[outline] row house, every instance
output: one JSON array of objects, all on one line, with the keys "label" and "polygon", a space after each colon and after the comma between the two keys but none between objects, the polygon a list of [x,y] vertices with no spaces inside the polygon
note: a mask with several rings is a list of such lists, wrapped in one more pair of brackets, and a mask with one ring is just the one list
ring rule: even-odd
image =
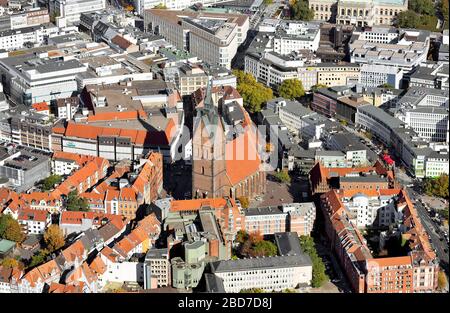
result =
[{"label": "row house", "polygon": [[45,210],[35,210],[27,208],[20,208],[17,220],[22,227],[26,234],[43,234],[48,226],[51,224],[51,216],[49,212]]}]

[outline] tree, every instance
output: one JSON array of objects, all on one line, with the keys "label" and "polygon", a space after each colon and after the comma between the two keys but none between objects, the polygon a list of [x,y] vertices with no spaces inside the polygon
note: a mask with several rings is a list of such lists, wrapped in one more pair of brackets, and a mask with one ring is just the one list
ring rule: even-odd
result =
[{"label": "tree", "polygon": [[447,285],[447,278],[444,272],[443,271],[439,271],[438,276],[438,289],[441,290],[445,289]]},{"label": "tree", "polygon": [[439,0],[438,8],[445,21],[446,25],[447,29],[448,28],[449,14],[449,0],[441,0],[440,2]]},{"label": "tree", "polygon": [[36,254],[32,256],[30,264],[29,263],[28,268],[32,268],[45,262],[47,257],[49,253],[47,249],[42,249]]},{"label": "tree", "polygon": [[292,100],[296,98],[299,98],[305,95],[305,92],[301,81],[297,79],[285,79],[279,87],[278,92],[281,97]]},{"label": "tree", "polygon": [[322,286],[324,282],[328,280],[328,277],[325,272],[325,266],[322,260],[318,255],[313,238],[309,236],[300,236],[300,243],[302,248],[304,252],[310,256],[312,263],[313,267],[311,285],[315,288]]},{"label": "tree", "polygon": [[16,220],[9,214],[5,214],[0,216],[0,238],[1,238],[19,243],[23,241],[25,239],[25,235],[22,231],[21,227],[17,220]]},{"label": "tree", "polygon": [[247,239],[248,241],[248,236],[247,232],[246,232],[243,230],[239,230],[236,235],[236,240],[237,242],[243,244]]},{"label": "tree", "polygon": [[319,89],[323,88],[327,88],[327,86],[323,84],[315,84],[317,85],[313,85],[311,88],[312,93],[313,92],[317,92]]},{"label": "tree", "polygon": [[167,6],[162,3],[160,3],[153,8],[155,9],[167,9]]},{"label": "tree", "polygon": [[265,5],[269,5],[273,3],[273,0],[264,0],[263,2]]},{"label": "tree", "polygon": [[308,1],[306,0],[296,0],[296,1],[291,7],[291,12],[292,18],[298,20],[309,21],[313,19],[314,17],[314,10],[309,8]]},{"label": "tree", "polygon": [[390,90],[394,89],[394,86],[388,83],[385,83],[381,85],[378,87]]},{"label": "tree", "polygon": [[269,241],[265,241],[263,240],[258,242],[254,245],[253,252],[254,256],[275,256],[277,253],[277,248],[275,244]]},{"label": "tree", "polygon": [[438,177],[434,178],[426,178],[424,181],[424,190],[427,195],[431,196],[435,196],[445,198],[449,198],[449,193],[448,189],[449,185],[449,176],[446,174],[442,174]]},{"label": "tree", "polygon": [[245,209],[249,207],[250,203],[249,202],[249,198],[247,197],[241,196],[243,197],[238,197],[238,199],[243,209],[244,207]]},{"label": "tree", "polygon": [[44,241],[50,253],[64,246],[65,242],[64,236],[62,231],[58,225],[54,224],[47,228],[47,229],[44,234]]},{"label": "tree", "polygon": [[241,288],[240,293],[264,293],[263,289],[259,288],[251,288],[249,289],[242,289]]},{"label": "tree", "polygon": [[263,241],[263,236],[259,231],[255,231],[251,233],[250,233],[248,237],[248,240],[253,244],[251,245],[255,245],[260,242]]},{"label": "tree", "polygon": [[431,0],[409,0],[408,4],[408,8],[413,11],[419,14],[430,15],[434,15],[435,12],[434,5]]},{"label": "tree", "polygon": [[72,211],[88,211],[89,209],[89,205],[86,199],[78,196],[77,192],[74,190],[69,193],[67,197],[66,204],[67,210]]},{"label": "tree", "polygon": [[53,174],[43,180],[42,184],[42,188],[44,191],[48,191],[53,189],[55,185],[60,183],[62,181],[62,177],[59,175]]},{"label": "tree", "polygon": [[413,11],[409,10],[401,12],[398,15],[398,27],[405,28],[417,28],[417,27],[419,23],[419,15]]},{"label": "tree", "polygon": [[237,89],[242,97],[244,102],[244,106],[248,111],[252,113],[258,112],[262,109],[262,104],[272,99],[273,97],[273,91],[260,83],[250,74],[240,70],[233,70],[233,74],[236,76],[237,82]]},{"label": "tree", "polygon": [[23,269],[23,263],[13,258],[9,257],[8,257],[4,259],[3,259],[0,264],[1,265],[4,267],[9,268],[16,268]]},{"label": "tree", "polygon": [[290,183],[291,179],[287,170],[281,170],[274,175],[277,180],[282,183]]}]

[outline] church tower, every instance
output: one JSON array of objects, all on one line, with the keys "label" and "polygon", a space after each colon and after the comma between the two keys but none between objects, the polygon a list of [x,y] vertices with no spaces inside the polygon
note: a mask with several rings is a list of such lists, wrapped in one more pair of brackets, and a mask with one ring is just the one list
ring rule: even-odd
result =
[{"label": "church tower", "polygon": [[226,183],[226,174],[225,151],[226,142],[224,125],[218,111],[218,107],[214,103],[212,95],[212,85],[209,81],[207,88],[203,108],[198,108],[193,123],[193,135],[192,146],[193,150],[192,175],[192,194],[193,198],[211,198],[224,196],[224,187]]}]

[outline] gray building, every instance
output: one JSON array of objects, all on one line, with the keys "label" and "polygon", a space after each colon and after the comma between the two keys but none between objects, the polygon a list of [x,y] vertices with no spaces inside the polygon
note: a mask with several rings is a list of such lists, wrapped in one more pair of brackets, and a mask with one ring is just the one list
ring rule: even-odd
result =
[{"label": "gray building", "polygon": [[49,176],[51,171],[50,158],[50,153],[44,152],[30,148],[20,147],[7,149],[3,147],[0,147],[0,177],[5,177],[9,179],[9,185],[19,192],[25,191],[32,187],[39,181]]}]

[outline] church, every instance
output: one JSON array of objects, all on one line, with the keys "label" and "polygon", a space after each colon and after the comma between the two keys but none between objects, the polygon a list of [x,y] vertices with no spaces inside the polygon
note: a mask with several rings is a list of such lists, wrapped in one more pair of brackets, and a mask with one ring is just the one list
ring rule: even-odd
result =
[{"label": "church", "polygon": [[[259,153],[259,147],[265,145],[265,139],[260,137],[248,114],[239,102],[231,97],[226,97],[226,90],[233,87],[217,87],[213,88],[208,84],[202,106],[197,106],[193,124],[193,135],[192,146],[193,150],[192,173],[192,194],[194,198],[206,198],[229,197],[234,198],[245,197],[252,198],[265,192],[266,176]],[[232,92],[237,93],[234,87]]]}]

